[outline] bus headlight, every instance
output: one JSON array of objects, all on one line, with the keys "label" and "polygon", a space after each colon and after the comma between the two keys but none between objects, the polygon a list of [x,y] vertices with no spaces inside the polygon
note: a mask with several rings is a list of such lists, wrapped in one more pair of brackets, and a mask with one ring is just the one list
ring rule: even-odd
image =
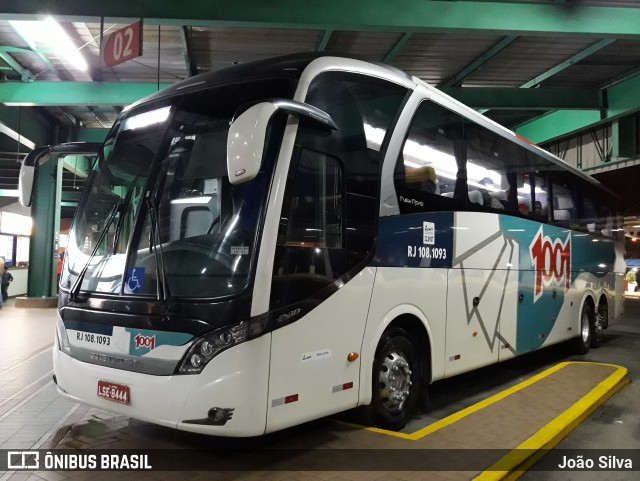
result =
[{"label": "bus headlight", "polygon": [[248,321],[243,321],[234,325],[216,329],[206,334],[197,340],[189,349],[178,367],[178,374],[197,374],[201,372],[211,359],[228,348],[246,341],[248,337]]},{"label": "bus headlight", "polygon": [[56,325],[56,332],[57,342],[59,350],[64,351],[62,352],[70,353],[70,345],[66,331],[62,320],[58,315]]}]

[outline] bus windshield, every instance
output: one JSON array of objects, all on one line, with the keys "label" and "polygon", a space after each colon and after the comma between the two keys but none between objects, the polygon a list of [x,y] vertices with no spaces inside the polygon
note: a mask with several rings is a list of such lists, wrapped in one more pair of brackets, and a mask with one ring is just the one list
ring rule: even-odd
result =
[{"label": "bus windshield", "polygon": [[[132,112],[117,124],[107,139],[89,180],[69,241],[66,269],[61,282],[62,287],[71,288],[81,275],[79,290],[116,294],[160,296],[161,291],[168,291],[172,297],[193,298],[215,298],[238,293],[249,284],[260,221],[274,158],[266,159],[258,176],[250,182],[232,186],[227,177],[226,148],[228,128],[234,114],[246,104],[265,98],[291,98],[291,83],[290,79],[272,79],[265,81],[229,85],[188,94]],[[266,148],[268,156],[275,150]],[[272,127],[272,138],[277,129]]]}]

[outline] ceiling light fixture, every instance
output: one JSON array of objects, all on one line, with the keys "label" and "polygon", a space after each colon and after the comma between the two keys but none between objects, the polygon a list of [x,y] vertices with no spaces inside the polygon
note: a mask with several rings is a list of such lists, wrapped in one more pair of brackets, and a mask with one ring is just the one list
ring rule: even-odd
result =
[{"label": "ceiling light fixture", "polygon": [[8,21],[14,29],[32,49],[36,50],[40,48],[50,48],[63,57],[75,67],[81,70],[87,70],[88,66],[85,60],[62,27],[53,19],[53,18],[49,17],[44,20],[38,21]]}]

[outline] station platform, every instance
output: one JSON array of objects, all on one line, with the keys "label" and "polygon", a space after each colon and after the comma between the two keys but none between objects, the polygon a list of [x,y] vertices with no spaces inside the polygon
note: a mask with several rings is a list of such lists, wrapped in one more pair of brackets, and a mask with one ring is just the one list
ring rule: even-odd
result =
[{"label": "station platform", "polygon": [[[256,439],[246,441],[215,438],[178,431],[137,421],[75,403],[58,395],[51,379],[51,353],[55,324],[55,309],[17,309],[9,303],[0,314],[0,348],[6,354],[0,357],[0,449],[33,449],[90,451],[95,450],[123,450],[151,452],[154,470],[146,472],[118,472],[117,477],[142,480],[195,478],[221,480],[299,480],[379,480],[397,479],[416,480],[488,480],[517,479],[629,381],[629,372],[622,366],[598,362],[557,362],[542,371],[463,409],[409,432],[394,432],[366,427],[336,419],[326,419]],[[114,472],[37,471],[28,473],[8,471],[0,474],[0,481],[50,480],[113,479]],[[240,464],[229,464],[230,448],[241,450]],[[186,459],[193,463],[187,473],[178,471]]]}]

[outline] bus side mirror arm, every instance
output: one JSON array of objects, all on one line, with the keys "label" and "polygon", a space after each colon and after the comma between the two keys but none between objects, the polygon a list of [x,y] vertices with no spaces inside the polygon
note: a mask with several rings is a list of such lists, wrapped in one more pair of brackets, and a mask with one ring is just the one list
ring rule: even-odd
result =
[{"label": "bus side mirror arm", "polygon": [[250,107],[232,121],[229,130],[227,141],[227,167],[230,184],[239,184],[254,179],[258,173],[262,163],[268,126],[275,113],[282,111],[299,118],[300,122],[316,128],[328,130],[337,130],[337,126],[329,114],[315,107],[304,103],[286,99],[274,99],[258,103]]},{"label": "bus side mirror arm", "polygon": [[30,207],[32,202],[36,173],[38,166],[47,162],[52,155],[58,156],[65,155],[95,155],[100,151],[102,144],[94,142],[72,142],[51,146],[45,146],[37,148],[32,151],[23,159],[19,176],[19,199],[21,204],[25,207]]}]

